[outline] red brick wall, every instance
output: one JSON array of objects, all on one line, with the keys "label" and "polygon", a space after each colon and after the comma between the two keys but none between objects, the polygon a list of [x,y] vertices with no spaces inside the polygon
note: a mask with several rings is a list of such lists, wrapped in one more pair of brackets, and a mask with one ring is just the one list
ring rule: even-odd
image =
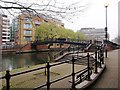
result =
[{"label": "red brick wall", "polygon": [[37,45],[37,48],[38,50],[43,49],[48,49],[48,46],[46,45]]},{"label": "red brick wall", "polygon": [[[31,45],[29,44],[26,45],[21,48],[21,51],[30,50],[31,50]],[[37,50],[44,49],[48,49],[48,46],[46,45],[37,45]]]},{"label": "red brick wall", "polygon": [[31,50],[31,45],[29,44],[26,45],[21,48],[21,51],[30,50]]}]

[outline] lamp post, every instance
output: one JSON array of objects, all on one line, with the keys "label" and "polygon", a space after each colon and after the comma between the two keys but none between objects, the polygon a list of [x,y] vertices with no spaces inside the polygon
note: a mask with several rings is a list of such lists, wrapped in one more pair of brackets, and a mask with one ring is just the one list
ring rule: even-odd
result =
[{"label": "lamp post", "polygon": [[106,12],[106,21],[105,34],[105,43],[106,41],[105,50],[105,56],[107,59],[107,36],[108,38],[107,33],[107,29],[108,31],[107,24],[107,8],[109,4],[107,3],[103,6],[105,6]]}]

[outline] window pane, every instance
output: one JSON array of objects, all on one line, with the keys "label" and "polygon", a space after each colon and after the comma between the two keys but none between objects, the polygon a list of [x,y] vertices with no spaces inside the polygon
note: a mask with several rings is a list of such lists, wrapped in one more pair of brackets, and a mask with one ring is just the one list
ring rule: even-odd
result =
[{"label": "window pane", "polygon": [[32,28],[32,24],[24,24],[24,28]]},{"label": "window pane", "polygon": [[24,41],[32,41],[32,37],[27,37],[29,36],[25,37],[24,36]]},{"label": "window pane", "polygon": [[24,35],[31,35],[32,33],[32,31],[30,30],[24,30]]},{"label": "window pane", "polygon": [[25,17],[24,20],[25,24],[27,22],[31,22],[32,20],[33,19],[29,17]]}]

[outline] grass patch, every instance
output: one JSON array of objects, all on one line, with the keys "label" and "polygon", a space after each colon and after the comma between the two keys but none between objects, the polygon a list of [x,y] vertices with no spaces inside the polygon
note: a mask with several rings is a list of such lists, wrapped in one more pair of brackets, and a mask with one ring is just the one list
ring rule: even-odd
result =
[{"label": "grass patch", "polygon": [[[45,72],[39,72],[41,73],[36,73],[32,75],[39,76],[45,76]],[[51,77],[52,76],[56,76],[61,74],[54,72],[50,72]],[[46,74],[47,76],[47,71]]]},{"label": "grass patch", "polygon": [[22,81],[16,84],[16,86],[18,86],[27,82],[37,79],[36,77],[31,77],[33,78],[30,78],[27,80]]}]

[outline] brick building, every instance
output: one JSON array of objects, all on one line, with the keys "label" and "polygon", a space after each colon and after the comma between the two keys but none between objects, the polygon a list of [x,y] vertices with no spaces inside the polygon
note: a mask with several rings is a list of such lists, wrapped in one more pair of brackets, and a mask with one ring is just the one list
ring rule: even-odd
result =
[{"label": "brick building", "polygon": [[64,24],[60,21],[56,19],[52,19],[48,18],[47,17],[40,14],[39,15],[35,15],[31,13],[24,12],[24,13],[13,19],[12,23],[12,27],[11,34],[12,32],[11,40],[15,42],[16,44],[21,45],[22,45],[26,44],[35,40],[35,33],[36,27],[41,26],[39,25],[43,22],[47,22],[54,23],[59,26],[64,27]]}]

